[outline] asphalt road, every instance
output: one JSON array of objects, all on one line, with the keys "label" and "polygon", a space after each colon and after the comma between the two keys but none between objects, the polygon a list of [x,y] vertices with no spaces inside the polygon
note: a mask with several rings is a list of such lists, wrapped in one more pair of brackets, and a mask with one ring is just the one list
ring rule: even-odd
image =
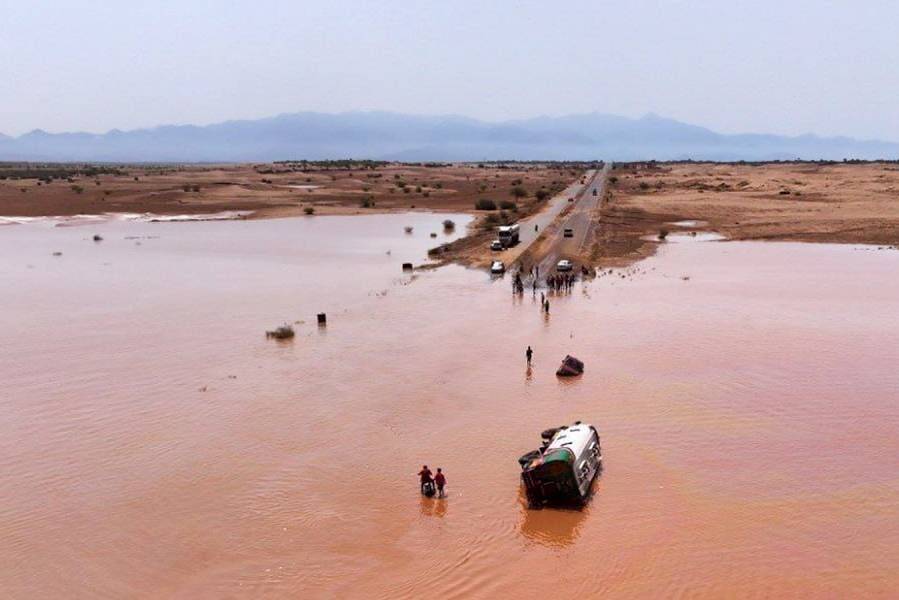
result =
[{"label": "asphalt road", "polygon": [[[589,181],[583,194],[575,200],[575,204],[570,212],[563,216],[559,227],[546,235],[552,235],[552,241],[545,254],[538,262],[541,273],[549,274],[554,271],[558,261],[563,258],[570,257],[577,267],[576,259],[588,250],[587,246],[593,238],[593,228],[599,226],[598,217],[595,212],[604,194],[608,176],[611,169],[611,163],[606,163],[602,169]],[[573,236],[569,238],[564,237],[564,229],[572,229]]]},{"label": "asphalt road", "polygon": [[561,212],[570,205],[569,198],[578,198],[579,193],[590,193],[589,187],[596,177],[596,171],[590,170],[585,173],[584,177],[588,183],[582,185],[579,180],[569,186],[550,200],[542,211],[519,222],[520,228],[519,244],[500,252],[493,253],[495,258],[504,262],[507,266],[513,264],[543,233],[546,228],[557,219]]}]

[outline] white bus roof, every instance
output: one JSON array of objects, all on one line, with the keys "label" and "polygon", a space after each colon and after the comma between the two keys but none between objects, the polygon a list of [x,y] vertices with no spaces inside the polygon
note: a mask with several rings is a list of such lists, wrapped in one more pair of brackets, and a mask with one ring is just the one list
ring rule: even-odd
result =
[{"label": "white bus roof", "polygon": [[567,448],[572,452],[575,458],[581,456],[591,442],[594,429],[590,424],[580,423],[559,430],[554,436],[544,452],[545,455],[554,449]]}]

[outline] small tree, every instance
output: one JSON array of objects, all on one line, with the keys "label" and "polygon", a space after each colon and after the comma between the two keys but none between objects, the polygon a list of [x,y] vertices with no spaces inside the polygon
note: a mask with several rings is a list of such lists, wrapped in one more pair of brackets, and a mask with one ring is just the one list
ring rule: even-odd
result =
[{"label": "small tree", "polygon": [[508,210],[517,210],[517,205],[514,201],[505,200],[501,201],[499,205],[501,209]]},{"label": "small tree", "polygon": [[545,200],[550,196],[550,192],[548,190],[541,188],[535,192],[535,197],[541,202]]},{"label": "small tree", "polygon": [[479,199],[475,204],[475,208],[478,210],[485,210],[489,211],[496,210],[497,207],[495,201],[488,199]]},{"label": "small tree", "polygon": [[522,186],[516,186],[512,188],[510,193],[516,198],[523,198],[527,197],[528,193]]},{"label": "small tree", "polygon": [[307,215],[313,215],[315,211],[314,207],[305,207],[304,209],[304,213]]}]

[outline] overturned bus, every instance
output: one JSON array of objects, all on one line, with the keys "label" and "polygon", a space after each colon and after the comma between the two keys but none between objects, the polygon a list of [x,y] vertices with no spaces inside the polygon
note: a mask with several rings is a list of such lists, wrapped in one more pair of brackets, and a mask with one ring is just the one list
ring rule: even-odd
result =
[{"label": "overturned bus", "polygon": [[602,460],[599,436],[595,427],[578,421],[571,425],[547,430],[542,433],[543,442],[540,449],[532,451],[518,458],[522,469],[521,477],[530,506],[536,508],[549,504],[581,504],[588,499],[592,483],[600,469]]}]

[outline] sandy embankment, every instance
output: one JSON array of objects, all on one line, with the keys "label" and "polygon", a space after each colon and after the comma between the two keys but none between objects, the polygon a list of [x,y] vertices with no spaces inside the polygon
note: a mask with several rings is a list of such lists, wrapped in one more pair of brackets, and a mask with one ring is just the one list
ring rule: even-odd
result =
[{"label": "sandy embankment", "polygon": [[684,233],[714,231],[729,240],[781,240],[815,242],[871,244],[887,247],[899,244],[899,163],[826,164],[810,163],[734,164],[699,163],[616,164],[609,187],[610,193],[600,208],[600,224],[589,257],[596,265],[624,265],[654,253],[660,242],[656,239],[660,231],[666,230],[673,236]]},{"label": "sandy embankment", "polygon": [[[149,213],[161,215],[208,214],[229,211],[244,211],[256,218],[333,214],[364,214],[418,210],[473,213],[475,200],[488,197],[496,202],[513,201],[527,209],[538,190],[561,186],[576,176],[568,166],[519,165],[505,166],[451,165],[429,166],[394,164],[381,165],[316,166],[299,164],[118,166],[30,165],[0,163],[0,216],[28,217],[115,213]],[[511,191],[519,186],[528,196],[516,200]]]}]

